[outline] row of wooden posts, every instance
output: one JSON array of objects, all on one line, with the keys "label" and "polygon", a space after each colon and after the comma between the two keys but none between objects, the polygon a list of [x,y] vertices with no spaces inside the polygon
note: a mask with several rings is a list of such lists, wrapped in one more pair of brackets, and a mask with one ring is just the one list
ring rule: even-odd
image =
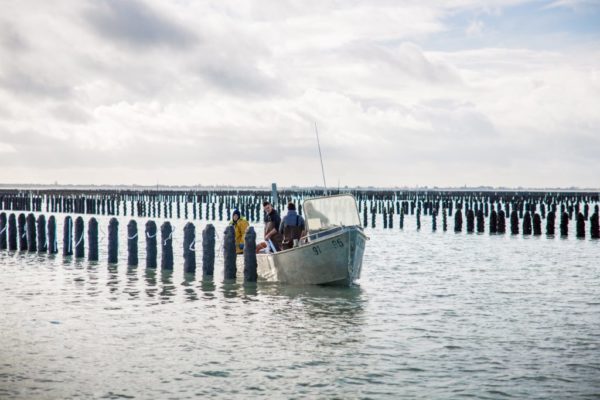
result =
[{"label": "row of wooden posts", "polygon": [[[511,234],[519,234],[522,228],[523,235],[542,235],[542,218],[539,213],[526,211],[521,221],[516,210],[510,212],[509,221]],[[468,209],[465,214],[466,222],[466,231],[470,233],[475,232],[481,233],[485,232],[485,218],[483,210],[476,210]],[[490,211],[488,222],[488,229],[490,233],[505,234],[507,229],[507,219],[504,209]],[[600,238],[599,214],[598,205],[596,205],[593,213],[589,218],[590,223],[589,228],[591,238],[596,239]],[[557,212],[551,209],[546,216],[545,231],[547,235],[555,235],[556,229],[556,220]],[[586,219],[583,213],[579,212],[576,216],[576,238],[586,238]],[[562,237],[568,237],[570,219],[568,212],[564,211],[559,214],[560,219],[559,230]],[[463,211],[459,208],[454,215],[454,232],[463,232]],[[393,214],[383,215],[384,228],[393,228]],[[442,209],[442,231],[448,231],[448,217],[446,209]],[[437,212],[434,211],[431,216],[432,230],[437,231]],[[417,229],[421,229],[421,217],[420,210],[416,212],[416,223]],[[404,218],[405,214],[401,211],[399,219],[400,230],[404,228]],[[365,213],[363,217],[365,227],[367,218]],[[373,213],[372,227],[375,226]]]},{"label": "row of wooden posts", "polygon": [[[33,213],[16,215],[2,212],[0,216],[0,250],[16,250],[54,254],[59,253],[56,218],[52,215],[48,219],[42,214],[36,218]],[[88,222],[86,236],[83,217],[79,216],[74,220],[69,216],[65,216],[63,227],[63,242],[62,252],[63,256],[71,256],[82,259],[86,257],[85,246],[87,236],[87,259],[91,261],[99,261],[99,232],[97,218],[91,217]],[[158,247],[161,249],[160,267],[165,270],[172,270],[174,265],[172,240],[174,230],[170,222],[166,221],[161,225],[159,239],[157,224],[151,220],[145,224],[146,268],[158,268]],[[214,276],[216,236],[215,226],[208,223],[202,232],[202,273],[206,276]],[[235,279],[237,275],[237,259],[234,226],[226,226],[223,239],[224,279]],[[245,235],[244,257],[244,281],[255,282],[257,278],[256,235],[254,228],[249,226]],[[183,256],[185,273],[196,273],[196,229],[194,223],[188,222],[183,229]],[[139,236],[137,222],[131,219],[127,225],[127,262],[130,267],[139,265],[138,252]],[[107,259],[108,263],[117,263],[118,259],[119,239],[118,241],[119,221],[115,218],[110,218],[108,226],[108,244]]]},{"label": "row of wooden posts", "polygon": [[[263,190],[141,190],[31,189],[27,190],[7,189],[0,190],[0,209],[12,211],[81,214],[171,219],[175,218],[217,220],[229,219],[235,207],[249,220],[257,222],[262,218],[262,202],[270,199],[281,212],[286,203],[292,201],[296,203],[298,210],[302,214],[301,204],[304,199],[322,194],[322,192],[308,189],[285,189],[278,192],[276,188],[270,192]],[[354,189],[345,191],[354,195],[361,213],[372,214],[372,222],[376,215],[383,215],[386,222],[390,214],[398,215],[402,213],[412,215],[419,212],[423,215],[441,214],[441,209],[446,209],[449,215],[454,215],[453,208],[475,211],[483,209],[486,219],[491,210],[502,207],[507,216],[515,209],[522,220],[525,211],[540,213],[542,219],[546,218],[546,211],[566,211],[571,219],[580,212],[588,219],[591,207],[600,201],[598,192],[535,192],[513,191],[435,191],[381,190],[377,191]]]},{"label": "row of wooden posts", "polygon": [[[466,232],[484,232],[487,224],[491,233],[505,233],[508,228],[512,234],[541,234],[544,220],[546,235],[555,235],[556,218],[559,218],[561,236],[568,236],[569,221],[576,220],[576,237],[586,237],[586,224],[589,223],[589,237],[598,239],[598,193],[592,192],[449,191],[385,191],[352,190],[362,217],[362,226],[376,228],[377,215],[382,215],[383,229],[392,229],[397,222],[402,230],[406,215],[416,215],[416,227],[421,230],[421,216],[431,215],[432,230],[437,230],[437,219],[441,214],[443,231],[448,229],[447,219],[454,215],[454,231],[459,232],[463,230],[463,214],[466,221]],[[302,214],[301,199],[320,194],[314,190],[284,190],[278,193],[275,187],[272,192],[261,191],[217,190],[182,191],[172,190],[153,191],[147,190],[54,190],[50,189],[22,191],[16,190],[0,190],[0,209],[41,211],[45,205],[46,211],[82,214],[117,215],[156,218],[162,215],[166,218],[203,219],[230,219],[233,209],[238,208],[250,222],[259,222],[262,216],[262,200],[272,200],[281,213],[287,200],[297,202],[298,213]]]}]

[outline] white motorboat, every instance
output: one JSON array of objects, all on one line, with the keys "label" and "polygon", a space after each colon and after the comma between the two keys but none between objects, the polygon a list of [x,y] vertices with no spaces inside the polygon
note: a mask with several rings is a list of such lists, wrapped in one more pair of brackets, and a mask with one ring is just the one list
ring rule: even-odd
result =
[{"label": "white motorboat", "polygon": [[257,271],[259,279],[290,284],[313,284],[350,285],[360,277],[365,246],[368,237],[363,233],[355,198],[349,194],[344,194],[309,199],[304,201],[303,205],[307,234],[296,247],[278,252],[257,255]]}]

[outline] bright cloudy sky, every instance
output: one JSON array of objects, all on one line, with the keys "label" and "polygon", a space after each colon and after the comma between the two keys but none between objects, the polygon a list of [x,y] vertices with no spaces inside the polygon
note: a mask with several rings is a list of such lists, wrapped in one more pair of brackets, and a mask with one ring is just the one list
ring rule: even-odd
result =
[{"label": "bright cloudy sky", "polygon": [[418,186],[600,186],[600,0],[523,1],[519,0],[404,0],[286,0],[252,1],[3,0],[0,16],[0,183],[187,184],[309,185],[322,183],[313,122],[318,123],[327,178],[330,185]]}]

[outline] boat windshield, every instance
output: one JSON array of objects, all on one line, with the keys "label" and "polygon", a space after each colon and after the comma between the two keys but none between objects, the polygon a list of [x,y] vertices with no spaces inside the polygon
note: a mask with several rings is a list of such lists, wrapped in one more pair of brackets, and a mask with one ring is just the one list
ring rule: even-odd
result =
[{"label": "boat windshield", "polygon": [[355,199],[353,196],[349,195],[343,195],[319,198],[312,199],[304,201],[304,206],[303,208],[309,233],[317,232],[343,226],[355,226],[360,225],[360,221]]}]

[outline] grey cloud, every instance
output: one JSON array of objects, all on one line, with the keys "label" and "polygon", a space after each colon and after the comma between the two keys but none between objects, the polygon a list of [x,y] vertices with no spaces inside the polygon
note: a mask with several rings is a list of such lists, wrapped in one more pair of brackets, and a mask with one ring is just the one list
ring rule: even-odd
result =
[{"label": "grey cloud", "polygon": [[263,95],[282,92],[285,88],[284,84],[275,77],[270,76],[258,67],[262,61],[269,66],[273,61],[272,54],[258,39],[251,36],[244,36],[244,32],[233,31],[225,37],[215,34],[207,37],[205,42],[193,56],[190,66],[189,72],[200,77],[202,81],[212,87],[229,94],[238,95]]},{"label": "grey cloud", "polygon": [[490,136],[497,134],[496,128],[490,119],[484,114],[476,109],[472,104],[456,101],[449,99],[435,99],[421,104],[416,112],[419,119],[431,122],[434,132],[458,140],[489,140]]},{"label": "grey cloud", "polygon": [[166,45],[176,48],[184,48],[197,41],[197,37],[189,30],[166,18],[145,4],[135,1],[103,0],[96,3],[95,7],[86,11],[85,18],[100,36],[107,37],[135,46],[142,47],[158,45]]},{"label": "grey cloud", "polygon": [[37,97],[47,97],[61,99],[69,98],[72,94],[72,89],[68,86],[50,81],[41,77],[35,77],[31,74],[28,74],[24,72],[9,72],[4,74],[4,76],[0,77],[0,87],[1,87],[17,95],[27,95]]},{"label": "grey cloud", "polygon": [[18,52],[23,51],[28,49],[29,47],[25,39],[12,24],[6,21],[0,21],[0,44],[5,48],[13,52]]},{"label": "grey cloud", "polygon": [[3,117],[7,119],[10,118],[12,118],[12,114],[10,111],[0,104],[0,117]]},{"label": "grey cloud", "polygon": [[23,130],[15,132],[10,132],[6,130],[0,130],[0,142],[14,146],[17,149],[21,150],[25,153],[31,148],[43,147],[51,145],[56,145],[61,141],[48,135],[41,134],[32,130]]},{"label": "grey cloud", "polygon": [[90,113],[83,108],[75,104],[64,103],[51,108],[51,114],[57,118],[63,121],[75,124],[85,124],[91,121],[92,117]]},{"label": "grey cloud", "polygon": [[598,163],[598,154],[600,154],[600,137],[597,135],[587,135],[579,133],[572,133],[536,143],[536,152],[548,154],[556,154],[560,160],[571,160],[579,164],[588,164],[596,170]]},{"label": "grey cloud", "polygon": [[[253,95],[262,95],[274,92],[278,90],[277,82],[270,78],[252,66],[247,66],[236,64],[221,63],[219,66],[204,66],[199,69],[201,77],[212,86],[226,92],[234,94]],[[278,88],[283,88],[283,85]]]},{"label": "grey cloud", "polygon": [[448,84],[449,83],[461,83],[461,79],[453,70],[443,63],[433,61],[428,58],[419,47],[411,43],[403,43],[395,49],[392,49],[378,45],[367,43],[355,43],[341,49],[340,53],[356,61],[365,62],[378,68],[379,72],[389,77],[402,73],[412,78],[427,82]]}]

